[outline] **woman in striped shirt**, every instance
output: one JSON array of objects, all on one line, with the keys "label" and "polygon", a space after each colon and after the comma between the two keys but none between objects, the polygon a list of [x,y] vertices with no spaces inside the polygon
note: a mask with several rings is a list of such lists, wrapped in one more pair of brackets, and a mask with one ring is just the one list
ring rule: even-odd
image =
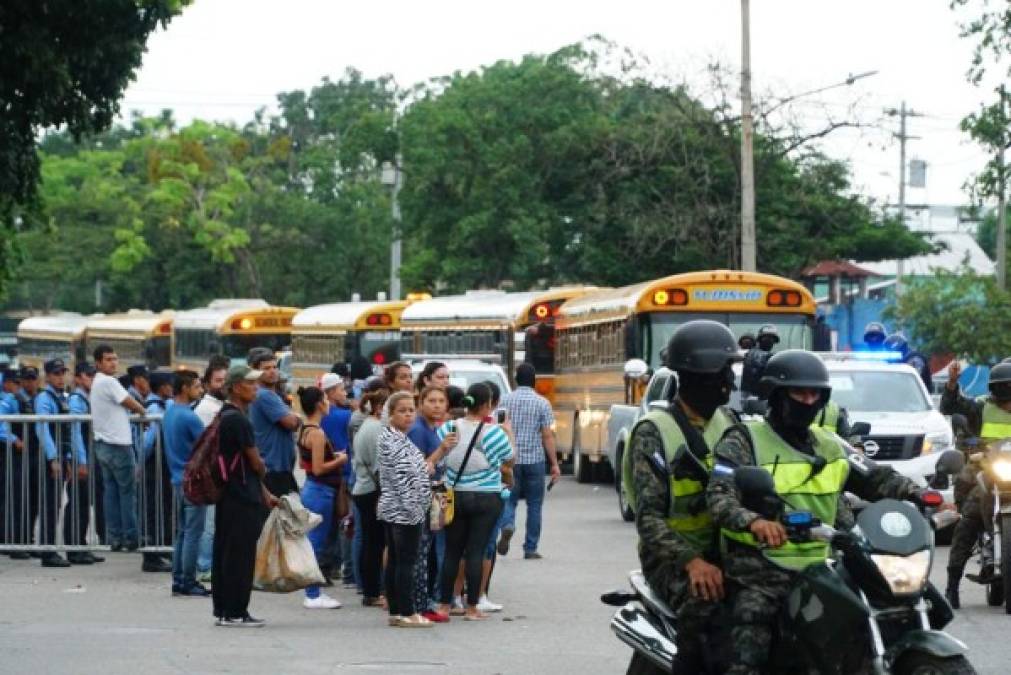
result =
[{"label": "woman in striped shirt", "polygon": [[[479,620],[487,618],[478,608],[484,550],[503,506],[500,495],[502,491],[501,466],[513,457],[513,450],[508,437],[501,427],[484,421],[491,412],[491,391],[485,383],[475,383],[469,387],[464,400],[467,410],[466,417],[446,423],[437,431],[441,439],[454,431],[458,436],[457,444],[448,452],[446,481],[455,491],[455,513],[453,521],[446,529],[446,552],[442,573],[440,613],[449,613],[454,583],[460,560],[464,558],[467,593],[467,606],[464,617],[468,620]],[[464,460],[473,439],[473,449],[464,466]]]},{"label": "woman in striped shirt", "polygon": [[380,492],[377,511],[378,518],[385,523],[388,557],[385,575],[385,584],[391,625],[402,627],[432,627],[433,623],[419,614],[414,602],[415,568],[421,537],[423,520],[427,515],[431,500],[430,475],[432,468],[421,452],[405,435],[415,420],[414,396],[409,392],[397,392],[386,401],[389,412],[389,425],[383,429],[378,441],[378,457]]}]

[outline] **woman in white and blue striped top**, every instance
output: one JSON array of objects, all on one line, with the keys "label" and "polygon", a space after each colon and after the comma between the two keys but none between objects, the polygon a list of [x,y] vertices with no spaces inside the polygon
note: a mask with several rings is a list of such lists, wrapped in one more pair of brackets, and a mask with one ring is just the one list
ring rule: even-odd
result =
[{"label": "woman in white and blue striped top", "polygon": [[[484,421],[491,412],[491,391],[485,383],[477,383],[470,386],[464,399],[468,414],[462,419],[445,423],[438,431],[440,439],[451,433],[457,433],[457,442],[446,458],[446,483],[455,490],[454,520],[446,529],[446,552],[442,572],[440,613],[449,613],[455,577],[461,559],[465,559],[465,572],[467,587],[467,608],[465,614],[466,620],[480,620],[488,617],[477,609],[481,583],[481,571],[485,547],[503,506],[500,494],[502,490],[501,466],[513,457],[513,449],[507,435],[501,427]],[[468,459],[467,452],[473,440],[473,448]]]}]

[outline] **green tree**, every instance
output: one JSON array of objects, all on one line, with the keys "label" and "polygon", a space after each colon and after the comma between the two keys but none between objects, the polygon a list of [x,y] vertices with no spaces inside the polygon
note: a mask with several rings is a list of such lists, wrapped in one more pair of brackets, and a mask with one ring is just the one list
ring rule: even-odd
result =
[{"label": "green tree", "polygon": [[[992,259],[996,259],[997,211],[989,211],[980,222],[977,230],[976,239],[978,244],[987,254]],[[1006,216],[1006,227],[1011,227],[1011,211]],[[1008,242],[1008,249],[1011,250],[1011,242]]]},{"label": "green tree", "polygon": [[165,26],[190,0],[59,0],[44,2],[33,0],[9,0],[0,11],[3,38],[0,51],[0,183],[0,297],[12,270],[11,257],[16,253],[13,229],[17,206],[27,204],[35,195],[40,171],[35,142],[41,129],[65,125],[75,137],[109,127],[118,109],[118,101],[141,61],[147,38],[158,25]]},{"label": "green tree", "polygon": [[977,275],[968,267],[956,273],[938,271],[934,277],[918,280],[910,285],[886,313],[886,318],[897,321],[924,353],[955,353],[977,363],[991,363],[1011,354],[1011,294],[998,288],[994,277]]}]

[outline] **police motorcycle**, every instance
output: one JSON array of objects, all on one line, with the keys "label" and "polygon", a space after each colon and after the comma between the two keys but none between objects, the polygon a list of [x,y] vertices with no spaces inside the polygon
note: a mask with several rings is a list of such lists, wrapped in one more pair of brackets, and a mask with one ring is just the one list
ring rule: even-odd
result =
[{"label": "police motorcycle", "polygon": [[[821,673],[843,673],[968,675],[976,672],[966,658],[967,645],[940,630],[952,620],[954,614],[942,595],[928,580],[934,549],[932,530],[950,526],[959,517],[951,511],[933,511],[943,503],[940,493],[925,493],[927,519],[911,503],[888,499],[867,505],[857,518],[857,525],[851,532],[840,531],[819,522],[810,512],[786,510],[784,500],[776,494],[772,476],[760,467],[739,467],[734,478],[748,507],[767,518],[780,520],[792,542],[826,541],[834,553],[825,564],[813,565],[799,573],[779,615],[776,636],[770,656],[769,673],[809,672],[812,668]],[[662,672],[670,672],[675,648],[676,623],[674,613],[650,588],[640,572],[630,574],[632,592],[611,592],[600,597],[604,603],[621,607],[612,617],[611,628],[618,638]],[[962,469],[963,455],[949,450],[939,461],[938,470],[952,475]],[[711,673],[723,672],[722,654],[708,654]],[[709,645],[726,644],[729,634],[709,636]],[[717,618],[715,632],[726,630],[725,621]]]}]

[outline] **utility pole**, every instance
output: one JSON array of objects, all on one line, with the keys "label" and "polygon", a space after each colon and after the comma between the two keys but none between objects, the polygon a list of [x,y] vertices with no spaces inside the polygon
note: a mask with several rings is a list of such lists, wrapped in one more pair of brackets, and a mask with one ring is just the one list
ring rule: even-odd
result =
[{"label": "utility pole", "polygon": [[[1007,226],[1006,219],[1007,167],[1005,163],[1005,149],[1008,144],[1002,132],[1000,137],[997,157],[998,181],[998,203],[996,245],[996,270],[998,287],[1002,290],[1006,289],[1007,257]],[[1001,105],[1001,118],[1005,119],[1005,110],[1007,95],[1003,84],[999,89]]]},{"label": "utility pole", "polygon": [[392,163],[384,162],[381,173],[381,182],[391,188],[391,212],[393,224],[390,253],[390,300],[399,300],[401,295],[401,288],[400,273],[402,250],[402,217],[399,202],[399,193],[402,186],[401,157],[399,152]]},{"label": "utility pole", "polygon": [[756,250],[754,165],[753,164],[753,125],[751,91],[750,36],[750,0],[741,0],[742,26],[742,62],[741,85],[742,113],[741,186],[741,270],[752,272],[757,271]]},{"label": "utility pole", "polygon": [[[890,115],[899,115],[900,125],[899,133],[894,136],[900,141],[900,160],[898,205],[900,222],[905,226],[905,207],[906,169],[906,141],[918,139],[918,137],[907,135],[907,118],[922,116],[913,110],[907,109],[904,100],[899,109],[891,109],[886,112]],[[900,258],[897,262],[896,287],[896,295],[902,294],[902,278],[904,274],[904,261]]]}]

